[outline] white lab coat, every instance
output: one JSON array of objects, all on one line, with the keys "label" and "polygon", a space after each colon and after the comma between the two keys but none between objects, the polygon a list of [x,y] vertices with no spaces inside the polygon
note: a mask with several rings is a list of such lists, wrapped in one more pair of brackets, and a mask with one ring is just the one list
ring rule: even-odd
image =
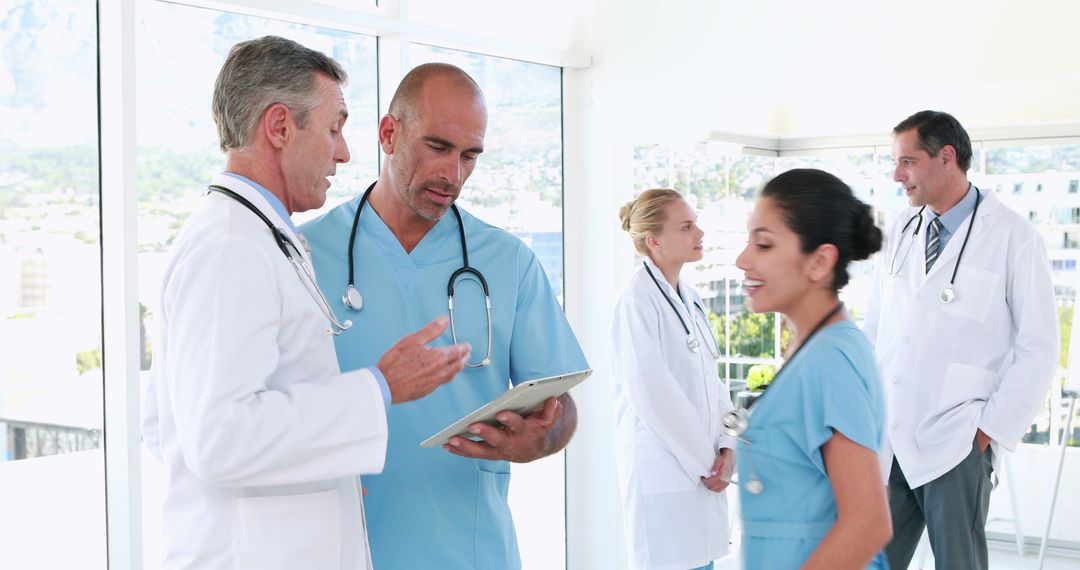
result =
[{"label": "white lab coat", "polygon": [[[379,473],[384,462],[387,437],[386,410],[380,387],[368,370],[340,374],[328,322],[273,239],[267,226],[254,214],[229,197],[210,192],[201,208],[192,214],[176,240],[163,282],[152,381],[148,391],[143,427],[145,441],[167,467],[168,483],[163,520],[165,569],[293,570],[297,569],[360,570],[371,568],[366,538],[359,473]],[[218,175],[213,181],[248,199],[299,244],[295,234],[256,190],[232,177]]]},{"label": "white lab coat", "polygon": [[717,364],[707,347],[717,348],[708,323],[692,302],[702,303],[699,295],[683,280],[679,287],[690,303],[683,303],[655,265],[646,260],[701,346],[696,354],[687,348],[687,335],[658,288],[643,268],[638,270],[616,306],[612,326],[618,476],[631,566],[636,569],[663,570],[685,570],[705,564],[728,553],[727,494],[709,491],[699,479],[708,475],[719,449],[734,446],[734,441],[721,433],[722,416],[732,409],[729,393],[717,373]]},{"label": "white lab coat", "polygon": [[1045,398],[1059,356],[1059,331],[1050,269],[1044,244],[1036,229],[1026,219],[1004,206],[992,193],[984,193],[955,281],[956,300],[944,305],[938,298],[948,283],[972,217],[961,224],[928,274],[925,270],[925,238],[929,214],[924,214],[923,226],[898,277],[889,276],[894,255],[898,264],[911,240],[911,228],[906,232],[900,253],[896,251],[902,227],[918,210],[910,207],[898,216],[881,255],[865,329],[880,362],[888,409],[887,436],[879,457],[887,481],[894,453],[910,485],[916,488],[943,475],[961,462],[969,452],[977,429],[982,429],[997,445],[1013,451]]}]

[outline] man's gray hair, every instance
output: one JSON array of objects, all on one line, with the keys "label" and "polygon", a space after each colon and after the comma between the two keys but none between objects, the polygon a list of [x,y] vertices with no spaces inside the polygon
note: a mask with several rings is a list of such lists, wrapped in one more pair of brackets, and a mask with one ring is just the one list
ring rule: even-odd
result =
[{"label": "man's gray hair", "polygon": [[311,111],[319,104],[316,77],[320,73],[340,84],[347,82],[347,74],[336,61],[322,53],[305,47],[294,41],[275,36],[266,36],[236,44],[231,50],[216,80],[212,104],[213,117],[218,130],[220,147],[223,152],[242,149],[250,145],[256,125],[268,107],[280,102],[292,110],[300,127],[305,128]]}]

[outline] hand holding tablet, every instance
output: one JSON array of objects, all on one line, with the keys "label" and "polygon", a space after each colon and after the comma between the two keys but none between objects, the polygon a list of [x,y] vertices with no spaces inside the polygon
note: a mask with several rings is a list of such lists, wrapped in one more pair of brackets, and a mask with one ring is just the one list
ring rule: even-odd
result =
[{"label": "hand holding tablet", "polygon": [[581,382],[592,373],[591,368],[581,371],[540,379],[524,381],[505,393],[469,414],[421,443],[421,447],[435,447],[446,443],[452,437],[456,435],[467,437],[471,435],[468,430],[470,425],[481,422],[494,426],[501,425],[495,417],[499,412],[508,411],[524,416],[542,406],[546,400],[563,394]]}]

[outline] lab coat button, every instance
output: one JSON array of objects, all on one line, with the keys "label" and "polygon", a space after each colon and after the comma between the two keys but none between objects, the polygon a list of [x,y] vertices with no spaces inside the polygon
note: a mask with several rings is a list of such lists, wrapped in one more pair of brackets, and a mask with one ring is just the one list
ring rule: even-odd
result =
[{"label": "lab coat button", "polygon": [[921,301],[923,298],[923,294],[924,293],[920,292],[916,294],[916,299]]},{"label": "lab coat button", "polygon": [[894,430],[899,428],[899,422],[897,421],[892,421],[890,425],[891,429],[895,429]]},{"label": "lab coat button", "polygon": [[903,340],[904,340],[905,343],[910,343],[911,341],[911,337],[909,336],[905,336]]},{"label": "lab coat button", "polygon": [[897,384],[900,382],[900,378],[898,376],[894,376],[893,378],[892,376],[892,383]]}]

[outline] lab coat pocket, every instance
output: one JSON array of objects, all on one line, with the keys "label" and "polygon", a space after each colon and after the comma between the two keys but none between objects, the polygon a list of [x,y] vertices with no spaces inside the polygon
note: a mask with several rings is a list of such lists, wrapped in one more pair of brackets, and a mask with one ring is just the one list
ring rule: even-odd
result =
[{"label": "lab coat pocket", "polygon": [[686,474],[675,456],[661,445],[648,433],[643,434],[639,432],[637,446],[637,457],[635,465],[639,475],[643,494],[648,495],[684,491],[694,488],[699,482],[692,479]]},{"label": "lab coat pocket", "polygon": [[987,400],[994,387],[994,375],[992,371],[979,367],[953,362],[947,366],[938,407],[939,412],[943,413],[958,408],[966,408],[970,402]]},{"label": "lab coat pocket", "polygon": [[961,265],[957,274],[957,279],[955,289],[956,295],[954,300],[949,303],[942,304],[943,311],[952,315],[963,317],[981,323],[986,321],[989,311],[995,300],[1004,298],[1004,291],[999,291],[1000,281],[999,273],[966,265]]},{"label": "lab coat pocket", "polygon": [[477,472],[477,491],[475,521],[475,551],[478,557],[473,567],[479,570],[508,570],[520,559],[518,548],[513,530],[513,523],[507,500],[511,473],[487,471],[481,468]]},{"label": "lab coat pocket", "polygon": [[291,570],[303,568],[337,570],[341,565],[341,509],[337,490],[314,493],[290,495],[242,497],[237,500],[236,519],[236,560],[238,568],[257,568],[261,570]]}]

